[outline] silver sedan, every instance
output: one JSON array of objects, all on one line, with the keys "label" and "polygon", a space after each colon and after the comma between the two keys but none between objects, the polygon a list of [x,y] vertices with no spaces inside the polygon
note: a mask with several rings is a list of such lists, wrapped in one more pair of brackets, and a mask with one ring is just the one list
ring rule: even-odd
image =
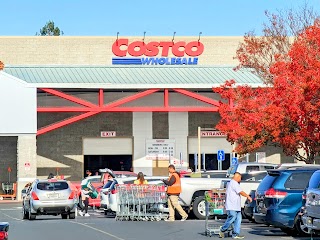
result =
[{"label": "silver sedan", "polygon": [[34,220],[37,215],[57,215],[61,214],[62,219],[67,219],[68,215],[70,219],[75,219],[76,199],[77,195],[70,187],[67,181],[54,179],[47,180],[35,180],[32,184],[28,189],[24,198],[23,199],[23,209],[22,207],[23,219]]}]

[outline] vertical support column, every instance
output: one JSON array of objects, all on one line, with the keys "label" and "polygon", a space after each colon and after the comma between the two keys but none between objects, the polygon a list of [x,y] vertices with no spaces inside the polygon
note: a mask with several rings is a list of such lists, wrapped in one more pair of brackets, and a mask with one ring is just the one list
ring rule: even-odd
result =
[{"label": "vertical support column", "polygon": [[180,158],[180,152],[182,153],[183,159],[183,164],[182,168],[187,169],[189,165],[189,155],[187,150],[188,142],[188,112],[169,112],[169,138],[175,140],[175,153],[174,157],[178,159]]},{"label": "vertical support column", "polygon": [[27,183],[32,181],[37,178],[37,174],[36,141],[36,134],[29,134],[25,135],[22,135],[18,136],[17,147],[17,199],[20,200],[21,198],[21,191]]},{"label": "vertical support column", "polygon": [[136,173],[141,171],[146,175],[152,176],[152,171],[153,161],[146,159],[146,139],[152,139],[152,112],[133,112],[133,135],[134,139],[133,154],[133,169]]}]

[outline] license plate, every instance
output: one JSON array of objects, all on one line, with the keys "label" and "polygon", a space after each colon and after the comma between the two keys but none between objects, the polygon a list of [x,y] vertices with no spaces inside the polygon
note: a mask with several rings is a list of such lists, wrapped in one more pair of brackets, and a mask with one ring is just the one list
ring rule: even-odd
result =
[{"label": "license plate", "polygon": [[47,194],[47,197],[51,199],[55,199],[59,198],[59,194],[57,193],[50,193],[52,194]]}]

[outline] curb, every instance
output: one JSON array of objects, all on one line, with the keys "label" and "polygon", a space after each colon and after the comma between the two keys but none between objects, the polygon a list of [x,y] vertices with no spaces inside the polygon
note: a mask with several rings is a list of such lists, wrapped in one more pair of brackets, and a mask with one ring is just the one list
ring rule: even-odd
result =
[{"label": "curb", "polygon": [[12,204],[17,203],[22,203],[22,200],[0,200],[0,204],[5,204],[14,203]]}]

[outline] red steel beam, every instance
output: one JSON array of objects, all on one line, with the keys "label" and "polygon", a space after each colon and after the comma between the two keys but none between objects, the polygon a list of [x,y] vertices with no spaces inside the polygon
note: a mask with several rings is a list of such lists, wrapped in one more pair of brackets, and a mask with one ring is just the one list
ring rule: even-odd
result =
[{"label": "red steel beam", "polygon": [[165,107],[162,106],[158,107],[117,107],[106,110],[109,112],[217,112],[219,108],[215,107]]},{"label": "red steel beam", "polygon": [[182,89],[172,89],[175,91],[182,94],[187,96],[201,101],[218,107],[220,105],[218,101],[212,99],[201,95],[196,93],[192,92]]},{"label": "red steel beam", "polygon": [[100,111],[100,108],[98,107],[93,108],[85,107],[74,107],[64,106],[62,107],[38,107],[37,110],[39,112],[89,112]]},{"label": "red steel beam", "polygon": [[104,93],[103,89],[99,89],[99,105],[101,108],[104,104]]},{"label": "red steel beam", "polygon": [[143,112],[147,111],[147,110],[151,112],[156,111],[173,111],[177,110],[182,111],[207,111],[217,111],[218,107],[174,107],[166,106],[168,107],[163,106],[159,107],[158,106],[154,107],[124,107],[104,108],[90,108],[68,107],[51,107],[45,108],[47,107],[38,108],[38,112],[117,112],[121,111],[126,112],[143,111]]},{"label": "red steel beam", "polygon": [[89,107],[96,107],[96,105],[87,101],[81,99],[64,93],[53,89],[44,88],[40,89],[46,92],[59,97],[84,106]]},{"label": "red steel beam", "polygon": [[165,89],[164,92],[164,106],[165,108],[169,107],[169,93],[168,89]]},{"label": "red steel beam", "polygon": [[126,103],[131,102],[138,99],[146,96],[156,92],[160,90],[161,89],[149,89],[151,90],[147,90],[124,98],[116,101],[112,103],[105,105],[104,105],[103,109],[108,109],[108,110],[118,106]]},{"label": "red steel beam", "polygon": [[56,123],[42,128],[37,131],[37,136],[38,136],[45,133],[49,132],[67,125],[81,120],[88,117],[92,116],[100,112],[88,112],[83,114],[82,114]]}]

